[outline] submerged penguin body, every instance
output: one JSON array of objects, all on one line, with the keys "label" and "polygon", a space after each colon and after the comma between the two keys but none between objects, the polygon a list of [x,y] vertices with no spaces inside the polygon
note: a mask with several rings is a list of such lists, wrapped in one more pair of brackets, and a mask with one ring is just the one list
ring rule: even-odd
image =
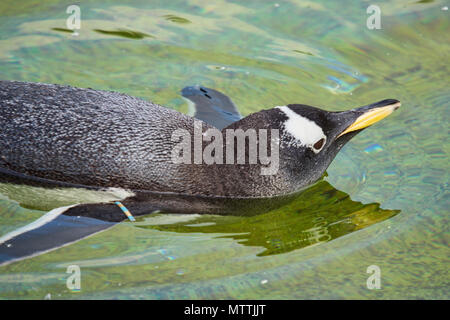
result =
[{"label": "submerged penguin body", "polygon": [[[363,107],[342,112],[331,112],[304,105],[289,105],[261,111],[242,118],[232,100],[216,90],[197,86],[184,88],[181,94],[194,104],[196,114],[192,117],[143,100],[118,93],[37,83],[0,81],[0,198],[7,197],[25,207],[49,211],[43,216],[29,224],[0,237],[0,266],[51,251],[107,229],[133,215],[137,216],[159,211],[167,213],[204,213],[226,215],[253,215],[269,211],[289,202],[302,191],[320,178],[343,145],[364,128],[387,116],[401,104],[396,100],[385,100]],[[261,174],[268,162],[251,163],[250,145],[252,136],[245,137],[241,146],[237,142],[232,149],[236,163],[226,164],[227,150],[226,130],[246,132],[271,132],[266,138],[277,142],[276,149],[267,148],[276,164],[274,171],[269,174]],[[195,161],[195,156],[205,148],[204,140],[198,150],[194,140],[188,140],[187,148],[193,161],[186,163],[173,161],[172,152],[180,143],[172,134],[181,131],[194,138],[199,126],[201,137],[211,130],[223,136],[209,139],[223,139],[223,145],[214,150],[217,162],[211,164]],[[244,163],[237,163],[239,149],[244,147]]]},{"label": "submerged penguin body", "polygon": [[[271,207],[276,207],[278,197],[283,203],[286,198],[283,194],[278,196],[261,188],[259,194],[249,194],[248,181],[232,166],[227,165],[228,174],[224,174],[222,166],[198,164],[175,164],[170,157],[176,142],[171,139],[173,131],[182,129],[194,135],[194,120],[201,123],[203,131],[215,127],[199,120],[170,109],[119,93],[46,84],[0,81],[0,102],[2,110],[0,120],[0,182],[29,185],[35,187],[63,189],[62,196],[71,192],[65,205],[87,203],[90,204],[69,209],[65,214],[80,215],[80,210],[87,216],[112,221],[124,220],[124,215],[111,204],[115,200],[124,202],[136,216],[158,210],[163,212],[230,214],[258,212],[268,209],[266,197],[271,196]],[[33,204],[27,204],[28,199],[21,199],[21,205],[46,210],[51,210],[47,193],[43,190],[34,194],[35,198],[39,195],[42,199],[32,199]],[[79,189],[92,191],[90,197],[74,199]],[[14,189],[3,188],[3,192],[11,199],[15,199]],[[261,206],[256,205],[262,196]]]},{"label": "submerged penguin body", "polygon": [[[136,98],[118,93],[36,83],[4,82],[0,83],[0,98],[2,110],[0,117],[0,171],[3,175],[14,176],[37,184],[73,187],[98,188],[121,188],[129,190],[195,195],[220,196],[254,196],[246,193],[246,183],[231,166],[227,166],[225,175],[222,167],[193,164],[175,164],[171,158],[171,153],[177,142],[172,140],[173,131],[182,129],[194,136],[194,120],[201,123],[203,131],[214,127],[202,121],[173,110]],[[274,194],[269,191],[261,194],[269,196]]]}]

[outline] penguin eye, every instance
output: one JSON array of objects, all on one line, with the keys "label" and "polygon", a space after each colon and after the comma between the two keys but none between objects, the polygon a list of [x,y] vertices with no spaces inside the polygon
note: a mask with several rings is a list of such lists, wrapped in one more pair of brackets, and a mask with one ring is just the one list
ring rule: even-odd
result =
[{"label": "penguin eye", "polygon": [[325,143],[325,138],[321,138],[321,139],[314,143],[313,147],[315,152],[319,152],[321,150]]}]

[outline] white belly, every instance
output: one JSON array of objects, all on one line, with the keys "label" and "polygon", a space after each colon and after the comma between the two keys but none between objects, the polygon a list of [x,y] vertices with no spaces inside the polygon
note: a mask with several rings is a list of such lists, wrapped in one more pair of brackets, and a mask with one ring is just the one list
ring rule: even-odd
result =
[{"label": "white belly", "polygon": [[134,194],[130,191],[118,188],[109,188],[102,190],[91,190],[79,188],[46,188],[6,183],[0,183],[0,199],[11,200],[19,203],[22,207],[46,211],[56,208],[75,204],[88,203],[95,203],[117,201],[121,201],[128,197],[134,196]]}]

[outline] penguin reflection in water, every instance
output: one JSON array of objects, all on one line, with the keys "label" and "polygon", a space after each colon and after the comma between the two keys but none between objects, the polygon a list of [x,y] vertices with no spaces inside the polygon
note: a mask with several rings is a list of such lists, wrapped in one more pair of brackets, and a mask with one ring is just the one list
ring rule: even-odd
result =
[{"label": "penguin reflection in water", "polygon": [[[34,222],[0,237],[0,264],[18,260],[57,248],[108,228],[125,219],[154,212],[232,215],[252,215],[269,211],[291,201],[303,190],[321,178],[329,165],[344,144],[363,129],[386,117],[400,106],[400,101],[389,99],[347,111],[331,112],[305,105],[291,104],[257,112],[242,118],[233,102],[226,96],[215,90],[197,86],[184,88],[181,93],[190,103],[194,117],[124,94],[48,84],[0,81],[0,184],[29,186],[43,197],[42,204],[49,203],[48,195],[57,191],[60,197],[67,195],[66,205],[58,208],[39,207],[34,203],[32,208],[50,211]],[[251,130],[277,133],[277,161],[276,170],[269,174],[261,174],[267,164],[246,162],[242,164],[183,162],[173,161],[173,151],[180,143],[172,137],[174,132],[187,132],[194,138],[199,124],[201,134],[211,130],[220,130],[226,138],[226,130]],[[12,188],[5,187],[7,197],[27,207],[27,199],[18,199]],[[245,146],[234,145],[234,155],[244,146],[245,158],[249,160],[250,139],[244,139]],[[189,143],[192,159],[198,150],[194,143]],[[223,145],[225,158],[228,140]],[[74,201],[73,194],[81,196]]]}]

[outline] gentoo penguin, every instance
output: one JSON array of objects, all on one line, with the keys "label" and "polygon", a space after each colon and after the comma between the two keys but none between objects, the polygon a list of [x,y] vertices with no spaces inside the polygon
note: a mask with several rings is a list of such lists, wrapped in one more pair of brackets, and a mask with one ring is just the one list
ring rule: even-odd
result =
[{"label": "gentoo penguin", "polygon": [[[0,80],[0,183],[31,185],[41,191],[44,198],[47,190],[64,190],[63,194],[72,189],[80,194],[80,199],[75,201],[71,198],[67,205],[54,209],[34,223],[0,238],[0,263],[3,255],[6,260],[32,254],[20,237],[30,239],[33,230],[47,228],[49,232],[39,232],[40,236],[60,231],[64,243],[75,241],[127,218],[123,212],[136,216],[158,211],[170,213],[255,214],[270,210],[289,200],[320,178],[343,145],[360,131],[387,116],[400,106],[400,102],[393,99],[384,100],[358,108],[340,112],[331,112],[302,104],[291,104],[257,112],[242,118],[230,98],[212,89],[197,86],[184,88],[181,94],[197,106],[194,117],[125,94],[57,85]],[[268,164],[260,162],[249,163],[252,139],[245,136],[241,146],[234,144],[233,162],[225,161],[227,146],[227,132],[239,131],[271,132],[265,140],[276,141],[277,169],[269,174],[261,174]],[[223,132],[222,161],[208,163],[196,161],[196,154],[203,152],[207,146],[204,140],[197,146],[194,140],[199,131],[202,138],[208,132]],[[174,139],[174,132],[188,133],[192,139],[188,143],[190,162],[175,162],[172,151],[180,146],[180,139]],[[56,228],[55,218],[68,220],[79,225],[79,235]],[[9,256],[3,247],[15,240],[16,257]],[[56,245],[45,243],[34,251],[47,251]],[[237,162],[239,148],[244,149],[243,162]],[[85,201],[81,191],[94,194]],[[9,193],[8,197],[14,200],[14,193]],[[269,148],[268,153],[276,151]]]}]

